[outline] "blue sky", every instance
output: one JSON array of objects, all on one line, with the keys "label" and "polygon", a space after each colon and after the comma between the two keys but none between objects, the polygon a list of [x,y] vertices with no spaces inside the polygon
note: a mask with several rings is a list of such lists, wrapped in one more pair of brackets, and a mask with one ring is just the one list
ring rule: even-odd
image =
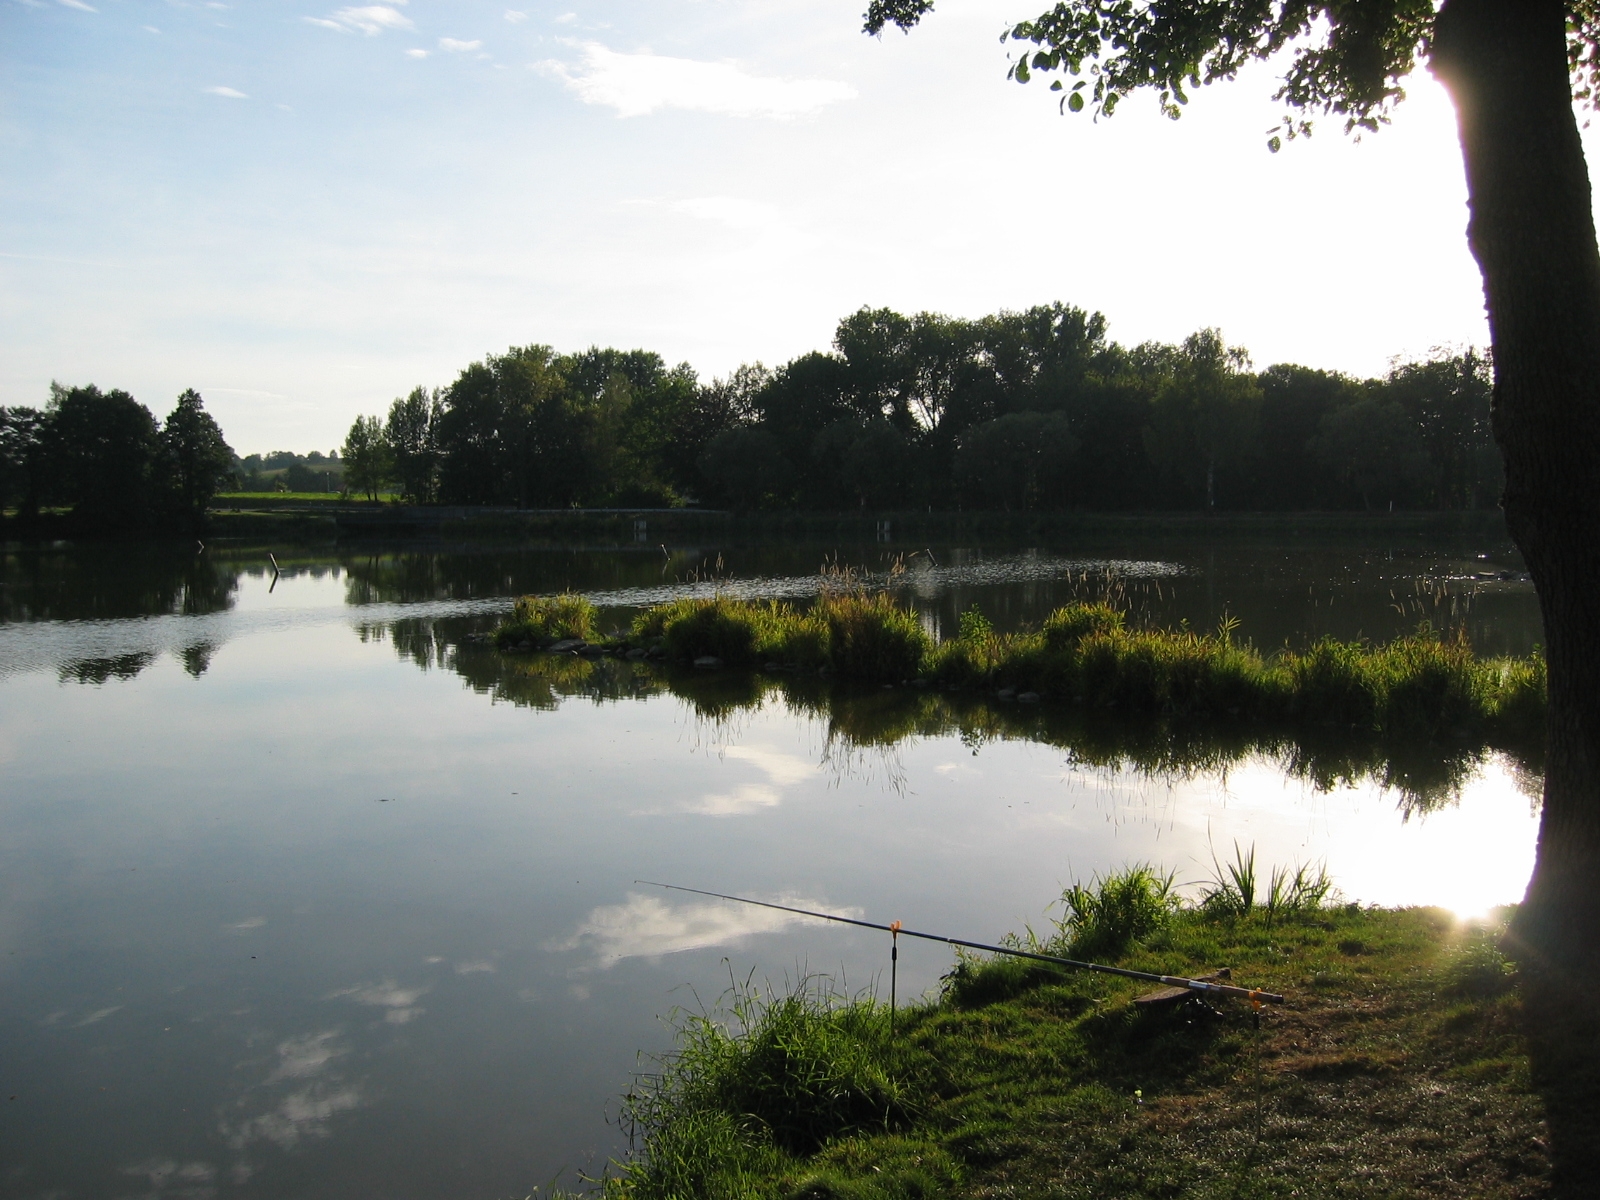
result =
[{"label": "blue sky", "polygon": [[199,388],[238,451],[336,446],[356,414],[380,411],[415,384],[444,385],[469,361],[512,344],[644,346],[711,376],[756,359],[772,364],[828,343],[837,319],[865,303],[970,316],[1059,299],[1106,313],[1117,340],[1174,339],[1213,324],[1262,364],[1288,360],[1373,374],[1393,356],[1485,339],[1480,290],[1464,241],[1465,199],[1452,115],[1440,88],[1419,75],[1394,127],[1355,145],[1331,126],[1270,156],[1272,70],[1201,92],[1180,123],[1131,102],[1110,122],[1060,116],[1044,86],[1008,84],[999,31],[1042,6],[1038,0],[945,0],[913,36],[859,34],[861,0],[560,0],[556,3],[413,0],[343,6],[331,0],[0,0],[0,404],[43,404],[50,380],[125,387],[163,415],[184,386]]}]

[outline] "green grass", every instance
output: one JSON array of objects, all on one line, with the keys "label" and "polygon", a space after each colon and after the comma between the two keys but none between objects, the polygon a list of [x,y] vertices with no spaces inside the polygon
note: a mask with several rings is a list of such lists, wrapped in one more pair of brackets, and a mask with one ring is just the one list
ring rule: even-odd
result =
[{"label": "green grass", "polygon": [[[328,505],[359,504],[370,506],[375,503],[364,493],[310,492],[287,492],[262,491],[248,492],[218,493],[213,499],[212,506],[270,506],[287,503],[312,503]],[[392,503],[400,500],[399,493],[379,492],[377,503]]]},{"label": "green grass", "polygon": [[1188,974],[1228,964],[1236,981],[1284,992],[1289,1004],[1268,1011],[1258,1032],[1245,1005],[1226,1002],[1218,1015],[1137,1011],[1129,1000],[1149,986],[1006,958],[959,957],[938,996],[900,1011],[892,1038],[884,1006],[869,996],[842,997],[816,978],[769,996],[745,985],[709,1012],[679,1016],[679,1046],[624,1101],[638,1151],[606,1174],[602,1190],[613,1200],[991,1197],[1119,1198],[1533,1196],[1545,1194],[1549,1167],[1543,1122],[1518,1031],[1518,980],[1488,930],[1462,927],[1442,911],[1307,906],[1269,921],[1263,904],[1244,917],[1173,903],[1168,876],[1143,866],[1067,895],[1052,945],[1078,945],[1102,919],[1117,927],[1118,962],[1143,970]]}]

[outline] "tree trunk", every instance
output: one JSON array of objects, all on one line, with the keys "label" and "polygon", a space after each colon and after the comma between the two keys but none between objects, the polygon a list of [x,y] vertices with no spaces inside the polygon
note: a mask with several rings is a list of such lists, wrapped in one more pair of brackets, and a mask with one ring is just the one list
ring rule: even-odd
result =
[{"label": "tree trunk", "polygon": [[1450,90],[1457,109],[1469,194],[1469,243],[1482,272],[1495,361],[1492,425],[1506,465],[1504,505],[1508,526],[1536,585],[1544,622],[1549,673],[1549,719],[1544,801],[1536,867],[1514,929],[1527,954],[1561,975],[1600,975],[1600,268],[1588,175],[1571,100],[1563,4],[1556,0],[1447,0],[1438,17],[1431,67]]},{"label": "tree trunk", "polygon": [[1545,1101],[1557,1193],[1590,1196],[1600,1166],[1600,1029],[1592,994],[1600,978],[1600,268],[1588,175],[1571,100],[1563,4],[1558,0],[1446,0],[1437,20],[1431,65],[1456,102],[1469,194],[1469,241],[1482,273],[1495,360],[1492,426],[1505,463],[1504,505],[1508,526],[1536,584],[1545,628],[1549,698],[1544,798],[1536,866],[1508,940],[1525,973],[1524,1008],[1535,1082]]}]

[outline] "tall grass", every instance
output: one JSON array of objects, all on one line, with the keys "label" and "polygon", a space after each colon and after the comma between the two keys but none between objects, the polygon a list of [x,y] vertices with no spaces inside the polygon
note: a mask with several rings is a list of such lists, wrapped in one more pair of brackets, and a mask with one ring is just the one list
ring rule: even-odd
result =
[{"label": "tall grass", "polygon": [[1267,877],[1264,892],[1257,898],[1261,877],[1256,864],[1255,844],[1245,850],[1235,841],[1233,861],[1223,864],[1213,855],[1214,875],[1200,892],[1199,908],[1207,914],[1231,920],[1247,919],[1258,912],[1268,926],[1281,919],[1303,916],[1323,909],[1334,892],[1332,882],[1322,865],[1297,864],[1293,867],[1274,866]]},{"label": "tall grass", "polygon": [[524,596],[516,599],[511,615],[498,626],[494,634],[496,643],[501,647],[514,646],[526,641],[535,645],[554,640],[594,638],[596,626],[596,612],[593,605],[583,596],[569,593],[544,596]]},{"label": "tall grass", "polygon": [[1075,883],[1066,889],[1061,900],[1062,915],[1057,922],[1057,935],[1048,942],[1044,951],[1078,959],[1100,960],[1122,956],[1134,943],[1141,942],[1163,928],[1182,904],[1175,890],[1175,874],[1162,872],[1143,863],[1091,880],[1090,884]]},{"label": "tall grass", "polygon": [[[975,608],[961,615],[959,635],[936,643],[913,611],[900,607],[890,595],[844,586],[833,576],[810,607],[718,597],[676,599],[643,612],[634,620],[628,643],[660,647],[673,660],[713,657],[733,668],[775,665],[866,684],[916,683],[945,690],[1012,689],[1095,711],[1208,721],[1241,721],[1253,728],[1302,733],[1321,728],[1351,730],[1396,743],[1528,747],[1542,739],[1546,677],[1543,657],[1479,659],[1463,637],[1443,638],[1428,628],[1388,643],[1320,641],[1305,650],[1266,654],[1236,636],[1238,623],[1227,619],[1214,631],[1138,628],[1108,603],[1077,603],[1054,611],[1035,632],[999,634]],[[561,637],[593,637],[594,611],[580,596],[523,597],[496,636],[501,646]]]},{"label": "tall grass", "polygon": [[677,1200],[688,1197],[745,1197],[750,1179],[771,1176],[774,1170],[842,1137],[903,1126],[920,1103],[917,1089],[893,1071],[888,1010],[868,998],[842,996],[826,979],[811,976],[786,993],[769,997],[747,983],[736,987],[710,1012],[679,1016],[677,1049],[663,1060],[660,1073],[640,1079],[625,1100],[624,1117],[636,1137],[636,1151],[616,1189],[637,1200]]}]

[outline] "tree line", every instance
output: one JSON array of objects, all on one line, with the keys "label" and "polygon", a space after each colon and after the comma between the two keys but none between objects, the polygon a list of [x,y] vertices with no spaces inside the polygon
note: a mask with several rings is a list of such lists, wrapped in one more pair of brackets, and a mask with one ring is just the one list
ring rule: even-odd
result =
[{"label": "tree line", "polygon": [[199,530],[208,506],[237,460],[197,391],[185,389],[164,422],[124,390],[102,391],[93,385],[69,388],[53,382],[46,408],[0,407],[0,507],[13,512],[12,520],[25,529],[36,523],[42,508],[66,508],[73,531],[95,533],[129,533]]},{"label": "tree line", "polygon": [[973,320],[864,308],[840,322],[831,349],[803,355],[774,370],[752,363],[710,383],[650,352],[597,349],[559,355],[546,345],[520,346],[471,364],[448,386],[397,398],[385,416],[363,416],[353,424],[341,453],[349,487],[374,497],[391,486],[412,503],[530,507],[672,506],[687,503],[736,509],[870,509],[1107,510],[1191,508],[1241,510],[1479,508],[1497,502],[1501,465],[1489,430],[1490,364],[1481,351],[1439,352],[1370,380],[1286,363],[1254,370],[1246,353],[1207,328],[1175,344],[1120,345],[1108,339],[1104,316],[1057,303]]},{"label": "tree line", "polygon": [[70,508],[75,528],[111,533],[197,527],[218,488],[397,492],[410,503],[538,508],[703,506],[736,509],[1220,510],[1469,509],[1495,504],[1501,485],[1500,461],[1489,430],[1490,363],[1480,351],[1441,352],[1369,380],[1286,363],[1255,370],[1246,353],[1209,328],[1174,344],[1120,345],[1108,339],[1104,316],[1056,303],[972,320],[864,308],[840,322],[830,350],[803,354],[773,371],[755,362],[709,382],[651,352],[595,348],[565,355],[541,345],[515,347],[467,366],[448,387],[414,389],[379,416],[360,416],[335,454],[235,457],[195,391],[186,391],[163,423],[125,391],[54,385],[45,408],[0,408],[0,503],[25,526],[42,508]]}]

